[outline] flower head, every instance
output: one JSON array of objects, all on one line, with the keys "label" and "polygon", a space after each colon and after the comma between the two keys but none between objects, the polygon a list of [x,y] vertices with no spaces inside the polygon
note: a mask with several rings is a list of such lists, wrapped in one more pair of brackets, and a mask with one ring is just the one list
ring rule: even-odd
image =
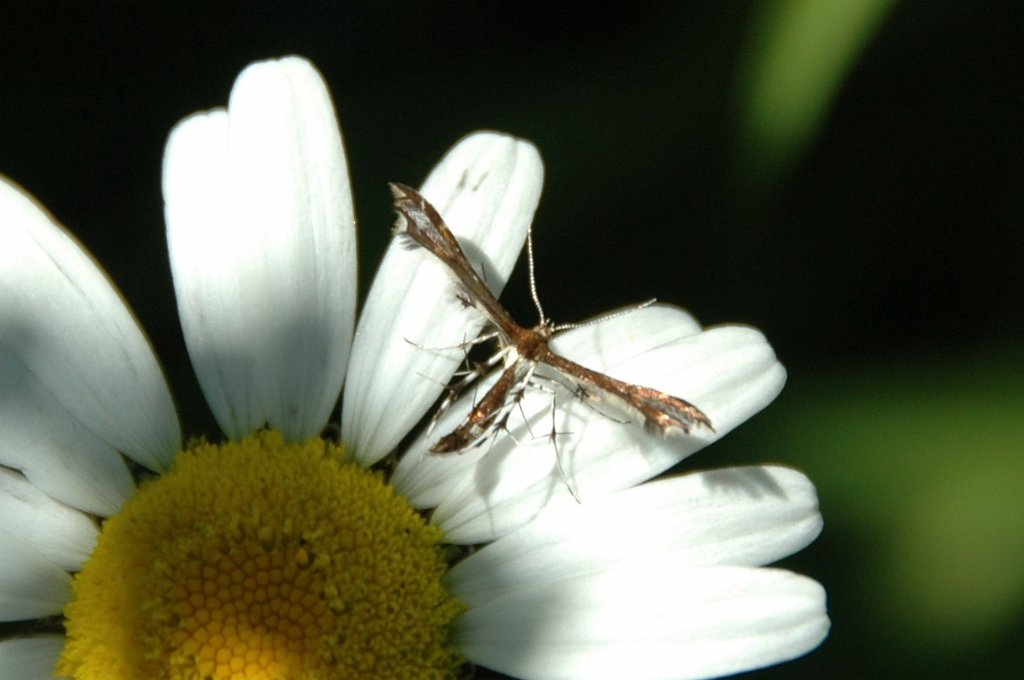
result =
[{"label": "flower head", "polygon": [[[611,418],[577,398],[556,402],[542,389],[522,396],[519,422],[488,446],[459,455],[431,455],[428,433],[402,448],[393,474],[372,471],[428,413],[464,356],[458,347],[478,335],[484,319],[455,302],[448,272],[426,253],[397,244],[390,247],[355,325],[355,223],[341,138],[325,84],[310,63],[295,57],[252,65],[239,76],[227,108],[190,116],[172,131],[164,161],[164,191],[172,271],[187,348],[208,402],[229,442],[182,444],[173,402],[148,342],[118,293],[78,243],[20,188],[0,180],[0,617],[6,621],[39,620],[35,633],[0,641],[0,676],[31,678],[228,678],[443,677],[463,658],[518,677],[710,677],[787,660],[814,648],[828,631],[823,589],[811,579],[762,566],[803,548],[821,529],[814,486],[801,474],[777,467],[737,468],[648,481],[764,407],[780,391],[786,375],[760,332],[740,327],[701,328],[686,312],[660,304],[566,332],[554,341],[558,351],[597,370],[693,399],[713,419],[716,431],[663,439]],[[530,143],[495,133],[476,133],[459,142],[432,171],[420,190],[438,209],[497,294],[515,262],[538,201],[543,173],[538,153]],[[340,446],[318,437],[332,413],[344,382]],[[540,421],[548,422],[558,453],[527,436]],[[452,564],[450,545],[488,544]],[[457,404],[436,423],[442,429],[469,405]]]}]

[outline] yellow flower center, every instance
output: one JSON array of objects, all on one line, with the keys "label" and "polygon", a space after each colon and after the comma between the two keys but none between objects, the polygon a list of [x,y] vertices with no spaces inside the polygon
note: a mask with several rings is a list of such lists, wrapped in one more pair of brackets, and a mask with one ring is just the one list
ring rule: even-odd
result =
[{"label": "yellow flower center", "polygon": [[286,444],[276,432],[261,432],[243,441],[218,445],[199,443],[181,454],[171,471],[143,486],[118,514],[106,522],[96,549],[74,581],[74,597],[65,610],[67,639],[57,673],[76,680],[319,680],[342,678],[426,678],[451,676],[461,661],[448,640],[448,624],[461,609],[440,584],[445,567],[440,530],[429,525],[378,475],[345,461],[341,448],[319,439],[303,444]]}]

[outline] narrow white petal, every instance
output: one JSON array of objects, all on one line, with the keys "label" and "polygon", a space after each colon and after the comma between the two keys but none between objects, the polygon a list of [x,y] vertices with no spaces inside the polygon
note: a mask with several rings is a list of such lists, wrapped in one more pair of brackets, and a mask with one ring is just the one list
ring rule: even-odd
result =
[{"label": "narrow white petal", "polygon": [[150,469],[165,470],[181,445],[178,424],[170,394],[150,345],[117,291],[80,244],[21,189],[0,177],[0,382],[4,395],[0,418],[0,463],[20,470],[47,493],[75,506],[104,515],[115,511],[131,491],[131,480],[118,453],[124,453]]},{"label": "narrow white petal", "polygon": [[21,680],[55,680],[55,668],[64,645],[64,637],[55,635],[47,635],[26,638],[12,639],[0,641],[0,677]]},{"label": "narrow white petal", "polygon": [[[662,304],[560,334],[554,348],[580,363],[626,381],[658,389],[694,403],[710,417],[716,432],[697,427],[690,434],[672,433],[666,438],[646,431],[639,422],[622,422],[631,415],[605,403],[585,403],[567,391],[531,390],[509,423],[510,434],[499,433],[492,443],[466,454],[442,456],[426,453],[433,439],[424,437],[414,442],[395,475],[394,483],[420,508],[438,504],[432,519],[444,529],[449,540],[472,543],[490,540],[534,519],[542,510],[575,505],[572,493],[583,499],[595,499],[647,480],[719,438],[771,401],[783,387],[785,372],[762,335],[752,328],[727,326],[700,331],[691,317],[681,310]],[[435,432],[446,434],[471,407],[467,397],[436,424]]]},{"label": "narrow white petal", "polygon": [[775,561],[806,547],[821,531],[822,521],[813,484],[803,474],[783,467],[747,467],[708,471],[654,481],[596,500],[545,512],[537,520],[485,546],[449,571],[449,578],[458,584],[459,592],[480,602],[498,574],[512,574],[516,582],[527,583],[537,578],[572,578],[650,555],[676,562],[680,567],[718,565],[758,566]]},{"label": "narrow white petal", "polygon": [[39,618],[60,613],[71,596],[71,578],[67,572],[32,548],[26,541],[0,530],[0,621],[13,621]]},{"label": "narrow white petal", "polygon": [[29,482],[20,473],[0,467],[0,530],[23,539],[42,555],[68,571],[78,571],[94,547],[98,534],[97,526],[84,514],[52,499]]},{"label": "narrow white petal", "polygon": [[[363,463],[372,463],[390,452],[436,400],[464,355],[457,346],[475,337],[483,322],[477,312],[463,308],[455,299],[453,282],[444,265],[430,254],[398,238],[392,242],[377,273],[358,326],[346,385],[342,418],[342,437]],[[431,173],[421,189],[425,197],[433,203],[462,244],[463,249],[496,294],[502,289],[521,249],[541,191],[543,168],[538,152],[530,143],[497,133],[476,133],[461,140]]]},{"label": "narrow white petal", "polygon": [[354,212],[342,142],[330,96],[320,75],[305,59],[291,58],[254,64],[243,71],[233,89],[228,110],[196,115],[179,123],[168,140],[164,164],[164,194],[169,248],[183,331],[200,383],[221,427],[229,436],[240,437],[265,424],[281,428],[290,439],[303,439],[318,433],[327,421],[341,390],[354,321],[356,270]]},{"label": "narrow white petal", "polygon": [[468,611],[455,623],[454,638],[461,652],[473,662],[521,678],[667,679],[710,678],[769,665],[801,656],[821,643],[829,629],[824,590],[813,580],[781,570],[734,567],[706,567],[682,568],[649,555],[650,560],[637,560],[628,568],[599,572],[587,577],[539,579],[513,587],[501,582],[506,573],[495,574],[495,587],[504,593],[480,603],[453,590],[468,606]]}]

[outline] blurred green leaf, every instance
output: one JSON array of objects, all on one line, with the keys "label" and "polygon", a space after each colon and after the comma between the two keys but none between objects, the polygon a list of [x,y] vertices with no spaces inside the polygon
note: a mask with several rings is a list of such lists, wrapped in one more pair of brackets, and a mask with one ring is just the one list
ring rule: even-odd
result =
[{"label": "blurred green leaf", "polygon": [[738,83],[738,97],[741,110],[740,150],[747,183],[761,188],[782,176],[814,137],[828,113],[832,101],[844,79],[894,4],[895,0],[768,0],[756,5]]},{"label": "blurred green leaf", "polygon": [[[995,352],[963,358],[959,363],[925,358],[833,371],[815,376],[792,375],[782,398],[768,412],[753,437],[743,432],[744,445],[752,451],[777,452],[781,459],[806,471],[818,487],[828,532],[839,534],[836,546],[862,545],[860,553],[829,556],[847,602],[854,601],[876,628],[861,633],[866,644],[875,635],[879,644],[916,650],[934,661],[1006,634],[1024,608],[1024,369],[1024,356],[1016,352]],[[839,620],[851,613],[840,611],[833,614]]]}]

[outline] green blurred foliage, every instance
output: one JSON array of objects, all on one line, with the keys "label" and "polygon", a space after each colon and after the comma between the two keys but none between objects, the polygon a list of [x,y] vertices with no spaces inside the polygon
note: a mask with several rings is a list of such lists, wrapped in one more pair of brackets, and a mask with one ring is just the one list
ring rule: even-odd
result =
[{"label": "green blurred foliage", "polygon": [[[904,356],[857,366],[828,366],[792,381],[766,415],[727,439],[715,455],[737,455],[753,461],[775,460],[804,470],[817,484],[827,528],[819,546],[810,548],[813,569],[829,590],[834,629],[830,646],[848,659],[838,677],[892,676],[892,661],[914,670],[905,677],[958,677],[949,666],[1017,635],[1024,610],[1024,387],[1024,351],[999,347],[967,352],[955,363],[940,356]],[[865,645],[871,654],[856,652]]]},{"label": "green blurred foliage", "polygon": [[740,181],[754,194],[768,191],[782,183],[797,158],[813,140],[823,124],[836,93],[894,4],[896,0],[767,0],[756,4],[750,22],[750,31],[736,83],[740,110]]},{"label": "green blurred foliage", "polygon": [[[819,486],[828,530],[845,539],[847,550],[821,558],[846,579],[839,604],[856,603],[860,616],[876,622],[872,648],[879,658],[899,658],[925,676],[942,675],[950,662],[1013,634],[1024,612],[1024,357],[1014,350],[974,351],[953,361],[946,357],[910,356],[851,369],[828,365],[790,390],[771,417],[747,442],[756,450],[778,451],[782,460],[806,470]],[[751,32],[737,83],[741,108],[739,178],[755,205],[777,191],[823,125],[843,81],[895,3],[888,0],[825,2],[817,0],[781,0],[759,3],[752,17]],[[836,635],[855,619],[833,600]],[[844,670],[850,678],[883,671],[869,662]]]}]

